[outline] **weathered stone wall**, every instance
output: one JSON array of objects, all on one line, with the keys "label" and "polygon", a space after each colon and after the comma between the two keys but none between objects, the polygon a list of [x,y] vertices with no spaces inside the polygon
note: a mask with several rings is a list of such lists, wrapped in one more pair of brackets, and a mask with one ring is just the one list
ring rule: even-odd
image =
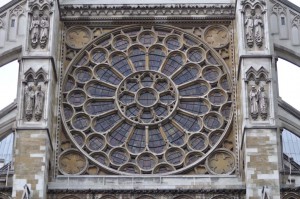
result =
[{"label": "weathered stone wall", "polygon": [[48,168],[49,154],[52,153],[51,149],[49,146],[49,139],[48,135],[47,130],[17,130],[16,137],[16,144],[14,160],[14,168],[15,172],[13,178],[13,190],[12,197],[18,199],[22,197],[24,190],[24,186],[27,185],[31,191],[32,198],[46,198],[46,190],[48,178]]},{"label": "weathered stone wall", "polygon": [[247,185],[246,190],[247,194],[247,198],[252,199],[260,198],[263,191],[263,189],[268,189],[270,193],[272,193],[273,198],[280,198],[279,185],[279,180],[278,157],[277,148],[276,129],[246,129],[245,146],[245,163],[246,183]]}]

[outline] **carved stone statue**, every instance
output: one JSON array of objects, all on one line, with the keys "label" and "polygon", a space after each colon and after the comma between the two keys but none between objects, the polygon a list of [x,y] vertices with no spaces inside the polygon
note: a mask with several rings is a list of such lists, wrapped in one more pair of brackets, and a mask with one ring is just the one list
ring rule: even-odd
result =
[{"label": "carved stone statue", "polygon": [[38,15],[33,15],[33,17],[30,27],[31,42],[31,46],[34,48],[36,48],[38,44],[39,40],[39,29],[40,23]]},{"label": "carved stone statue", "polygon": [[262,19],[260,15],[256,15],[254,20],[254,24],[255,38],[256,45],[259,47],[261,47],[263,43],[263,32],[262,27],[263,29],[263,23]]},{"label": "carved stone statue", "polygon": [[245,27],[246,25],[245,30],[246,34],[247,44],[250,48],[253,47],[254,44],[253,35],[254,21],[252,16],[250,15],[249,14],[246,18],[245,23]]},{"label": "carved stone statue", "polygon": [[35,93],[35,108],[34,110],[35,118],[38,122],[41,119],[43,111],[44,105],[44,99],[45,95],[43,91],[41,89],[41,85],[39,85],[38,84],[37,89]]},{"label": "carved stone statue", "polygon": [[26,86],[25,89],[25,116],[28,121],[30,121],[32,119],[34,106],[34,93],[33,88],[30,84],[30,86]]},{"label": "carved stone statue", "polygon": [[254,87],[256,86],[252,86],[252,87],[249,94],[250,102],[250,111],[252,119],[257,119],[258,115],[258,110],[259,112],[258,105],[258,93],[256,88]]},{"label": "carved stone statue", "polygon": [[259,105],[261,118],[264,120],[267,118],[267,98],[265,94],[265,91],[263,86],[261,86],[259,92]]},{"label": "carved stone statue", "polygon": [[40,36],[40,42],[41,48],[45,48],[46,45],[48,40],[49,30],[49,24],[48,17],[47,15],[43,15],[41,18],[40,29],[41,27]]}]

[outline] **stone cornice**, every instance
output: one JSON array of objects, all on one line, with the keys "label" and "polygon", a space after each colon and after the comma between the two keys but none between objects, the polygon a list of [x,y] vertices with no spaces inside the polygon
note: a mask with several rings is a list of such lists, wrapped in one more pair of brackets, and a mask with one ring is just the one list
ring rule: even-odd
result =
[{"label": "stone cornice", "polygon": [[80,19],[84,20],[89,19],[104,19],[110,20],[112,19],[123,20],[126,18],[134,20],[138,18],[154,18],[157,20],[163,19],[166,17],[170,17],[178,19],[184,18],[195,19],[201,18],[210,19],[220,18],[225,19],[232,19],[235,14],[235,4],[173,4],[155,5],[149,4],[145,5],[141,4],[137,5],[95,5],[63,4],[59,4],[60,11],[60,15],[62,20],[76,20]]}]

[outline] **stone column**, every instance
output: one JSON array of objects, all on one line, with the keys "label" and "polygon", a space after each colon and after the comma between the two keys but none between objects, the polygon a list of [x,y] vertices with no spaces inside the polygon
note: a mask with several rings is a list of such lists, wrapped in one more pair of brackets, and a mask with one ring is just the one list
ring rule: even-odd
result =
[{"label": "stone column", "polygon": [[280,186],[279,163],[277,127],[274,112],[277,102],[275,97],[276,93],[274,87],[273,76],[274,60],[270,48],[271,44],[268,34],[267,12],[268,2],[264,0],[239,0],[237,3],[237,31],[239,60],[239,75],[238,83],[239,87],[240,105],[239,109],[244,121],[240,124],[242,142],[240,149],[244,155],[244,177],[246,188],[246,199],[263,199],[267,198],[280,199]]},{"label": "stone column", "polygon": [[20,69],[18,95],[18,113],[16,125],[16,133],[14,163],[13,190],[12,194],[13,198],[20,199],[20,198],[43,199],[47,198],[47,185],[48,179],[51,174],[49,171],[49,166],[53,154],[55,139],[55,112],[57,105],[57,77],[56,60],[59,36],[57,32],[59,24],[58,10],[54,2],[51,0],[38,1],[38,0],[27,1],[28,23],[23,25],[27,27],[27,34],[22,47],[22,55],[20,59]]}]

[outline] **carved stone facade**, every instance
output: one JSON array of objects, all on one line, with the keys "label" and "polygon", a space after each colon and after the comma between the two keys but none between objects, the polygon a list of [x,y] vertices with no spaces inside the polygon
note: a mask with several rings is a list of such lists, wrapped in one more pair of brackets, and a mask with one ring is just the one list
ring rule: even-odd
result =
[{"label": "carved stone facade", "polygon": [[283,122],[279,114],[275,53],[282,53],[271,41],[272,34],[280,34],[281,39],[287,36],[279,25],[268,21],[269,17],[275,20],[287,20],[287,15],[291,14],[291,48],[295,50],[299,43],[300,15],[281,2],[260,0],[216,1],[167,1],[162,3],[155,0],[146,0],[141,5],[126,0],[117,2],[72,0],[57,1],[47,0],[28,0],[9,4],[6,9],[0,9],[0,59],[1,65],[19,57],[20,75],[15,119],[10,127],[0,125],[0,130],[13,129],[16,134],[13,164],[14,168],[12,180],[4,186],[0,180],[0,198],[33,198],[80,199],[87,198],[110,199],[197,199],[201,198],[216,199],[273,199],[298,197],[299,181],[292,186],[285,182],[287,177],[282,172],[279,127]]}]

